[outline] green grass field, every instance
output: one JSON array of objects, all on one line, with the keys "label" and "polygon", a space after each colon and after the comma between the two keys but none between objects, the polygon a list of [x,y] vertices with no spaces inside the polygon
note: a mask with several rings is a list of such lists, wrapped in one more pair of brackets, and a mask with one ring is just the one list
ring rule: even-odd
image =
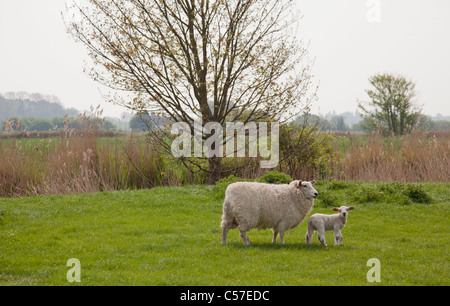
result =
[{"label": "green grass field", "polygon": [[[220,245],[222,196],[212,186],[195,186],[156,188],[150,190],[107,192],[92,194],[4,199],[0,199],[0,285],[446,285],[450,285],[449,227],[450,203],[450,184],[409,185],[397,183],[319,182],[316,188],[321,195],[312,212],[331,213],[330,206],[353,205],[357,208],[350,213],[347,224],[343,231],[344,246],[334,247],[332,232],[327,232],[328,249],[320,246],[315,233],[312,245],[305,245],[306,222],[285,234],[286,245],[271,245],[272,232],[253,230],[248,233],[251,245],[244,247],[236,229],[229,232],[227,246]],[[81,283],[68,283],[66,275],[69,269],[66,262],[71,258],[79,259],[81,266]],[[368,283],[366,275],[370,268],[366,262],[371,258],[380,259],[381,283]]]}]

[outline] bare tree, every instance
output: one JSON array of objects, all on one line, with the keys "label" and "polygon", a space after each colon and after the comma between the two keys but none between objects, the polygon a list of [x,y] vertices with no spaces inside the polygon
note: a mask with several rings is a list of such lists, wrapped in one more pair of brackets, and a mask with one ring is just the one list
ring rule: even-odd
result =
[{"label": "bare tree", "polygon": [[[283,0],[87,0],[82,2],[76,1],[69,5],[65,17],[68,31],[88,48],[93,64],[89,72],[94,79],[112,89],[129,93],[128,97],[117,97],[111,101],[137,112],[155,112],[175,122],[182,121],[188,123],[194,132],[194,120],[199,117],[203,123],[216,122],[224,125],[226,121],[255,122],[263,120],[286,121],[308,107],[315,94],[309,92],[311,85],[310,63],[306,56],[307,51],[302,42],[295,37],[296,22],[300,17],[293,9],[294,1]],[[210,182],[216,181],[222,174],[221,158],[208,158],[209,166],[205,171],[209,172]]]}]

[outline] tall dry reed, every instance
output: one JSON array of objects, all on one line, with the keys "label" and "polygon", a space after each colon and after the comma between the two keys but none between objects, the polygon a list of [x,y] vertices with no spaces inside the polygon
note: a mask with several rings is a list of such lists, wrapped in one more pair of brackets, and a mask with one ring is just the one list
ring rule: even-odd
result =
[{"label": "tall dry reed", "polygon": [[[0,139],[0,197],[28,196],[46,194],[62,194],[95,192],[107,190],[115,190],[149,188],[156,186],[175,186],[187,184],[204,184],[208,178],[205,173],[191,173],[171,156],[166,156],[157,144],[149,142],[142,136],[101,137],[97,127],[84,117],[86,128],[82,130],[69,129],[69,121],[65,130],[40,138],[13,138],[14,134],[4,135]],[[288,174],[297,179],[308,179],[382,181],[423,182],[450,182],[449,156],[450,148],[450,133],[421,133],[402,137],[386,138],[376,134],[366,135],[350,135],[334,137],[334,146],[321,143],[310,157],[311,151],[306,150],[307,155],[283,160],[277,169]],[[257,160],[252,161],[245,158],[223,159],[224,170],[238,169],[227,173],[246,178],[255,178],[264,174]],[[323,139],[332,142],[333,138],[328,137]]]},{"label": "tall dry reed", "polygon": [[84,115],[77,118],[84,122],[84,129],[80,130],[71,129],[69,118],[63,131],[53,133],[53,137],[40,138],[23,138],[22,133],[17,140],[12,131],[0,138],[0,197],[27,196],[46,194],[60,194],[96,192],[106,190],[116,190],[140,188],[148,188],[158,185],[168,184],[176,180],[170,176],[179,174],[164,170],[166,164],[158,147],[145,141],[142,137],[125,136],[112,138],[108,137],[99,137],[98,121],[90,118],[96,118],[95,113],[91,116]]},{"label": "tall dry reed", "polygon": [[335,164],[339,163],[334,174],[334,179],[373,181],[429,182],[446,182],[450,181],[450,166],[449,162],[450,142],[450,133],[417,133],[399,137],[384,138],[377,134],[373,134],[369,135],[366,144],[364,141],[352,139],[350,147],[338,163],[335,159]]}]

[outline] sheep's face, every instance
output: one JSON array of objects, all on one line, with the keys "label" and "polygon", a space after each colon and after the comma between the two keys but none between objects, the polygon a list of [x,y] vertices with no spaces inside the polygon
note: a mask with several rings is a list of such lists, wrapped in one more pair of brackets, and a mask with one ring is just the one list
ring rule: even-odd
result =
[{"label": "sheep's face", "polygon": [[348,210],[349,211],[354,209],[354,206],[346,207],[348,206],[342,206],[338,208],[337,207],[333,207],[332,210],[338,212],[339,212],[340,217],[345,218],[347,218],[348,214]]},{"label": "sheep's face", "polygon": [[310,198],[314,199],[317,198],[318,194],[318,192],[314,189],[313,184],[317,183],[316,182],[316,181],[307,182],[303,181],[298,181],[298,185],[297,186],[299,190],[303,193],[306,198]]}]

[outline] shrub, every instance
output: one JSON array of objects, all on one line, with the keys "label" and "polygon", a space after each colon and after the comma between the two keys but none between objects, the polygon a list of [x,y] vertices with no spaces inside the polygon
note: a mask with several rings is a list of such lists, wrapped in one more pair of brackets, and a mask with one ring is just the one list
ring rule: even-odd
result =
[{"label": "shrub", "polygon": [[256,180],[259,182],[273,184],[288,184],[294,180],[288,175],[287,174],[275,171],[272,171],[268,172]]},{"label": "shrub", "polygon": [[431,198],[423,189],[421,185],[415,185],[409,184],[403,192],[404,196],[405,195],[414,202],[421,203],[430,203],[432,199]]},{"label": "shrub", "polygon": [[228,186],[229,185],[236,182],[246,181],[250,181],[252,180],[244,179],[240,178],[233,175],[231,175],[218,181],[216,183],[213,187],[213,193],[215,198],[220,198],[225,196],[225,192]]},{"label": "shrub", "polygon": [[346,182],[340,181],[332,181],[328,187],[329,190],[342,190],[346,189],[350,187],[350,184]]},{"label": "shrub", "polygon": [[393,197],[393,201],[397,204],[404,205],[408,205],[412,204],[412,202],[410,198],[402,193],[398,193],[400,194],[395,194]]},{"label": "shrub", "polygon": [[397,192],[396,188],[392,185],[394,184],[386,183],[385,183],[380,186],[379,185],[379,190],[382,192],[386,194],[396,194]]},{"label": "shrub", "polygon": [[288,124],[280,126],[279,146],[280,158],[281,161],[278,169],[290,174],[293,178],[302,179],[312,178],[321,179],[330,179],[332,172],[331,158],[333,153],[333,149],[331,145],[334,138],[330,134],[319,131],[319,126],[313,124],[307,125],[302,125]]},{"label": "shrub", "polygon": [[318,201],[319,203],[318,204],[323,207],[340,206],[339,204],[338,206],[338,200],[337,196],[330,192],[325,191],[321,191],[320,193],[319,191]]},{"label": "shrub", "polygon": [[368,202],[377,202],[382,200],[384,196],[383,192],[379,191],[379,189],[372,185],[364,185],[356,192],[354,196],[354,200],[357,202],[363,203]]}]

